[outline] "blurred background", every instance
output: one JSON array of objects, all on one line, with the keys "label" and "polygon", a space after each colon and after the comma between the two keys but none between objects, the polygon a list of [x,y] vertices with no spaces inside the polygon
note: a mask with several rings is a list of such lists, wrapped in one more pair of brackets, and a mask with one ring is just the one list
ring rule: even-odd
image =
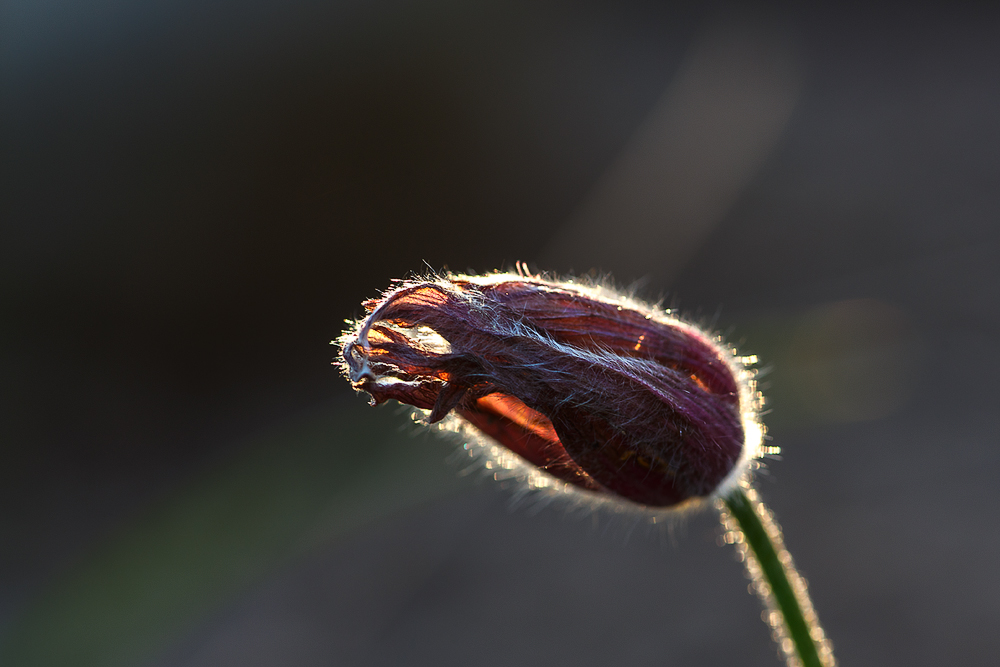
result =
[{"label": "blurred background", "polygon": [[1000,394],[1000,15],[982,8],[762,7],[646,2],[317,2],[7,0],[0,8],[0,663],[6,665],[778,665],[779,659],[732,549],[720,547],[713,512],[688,518],[671,535],[610,517],[510,507],[511,494],[454,459],[455,444],[419,433],[397,407],[368,408],[331,366],[330,340],[392,279],[428,268],[484,272],[523,261],[536,270],[604,276],[716,328],[765,366],[769,432],[783,452],[760,479],[843,665],[991,664],[1000,649],[1000,579],[996,573]]}]

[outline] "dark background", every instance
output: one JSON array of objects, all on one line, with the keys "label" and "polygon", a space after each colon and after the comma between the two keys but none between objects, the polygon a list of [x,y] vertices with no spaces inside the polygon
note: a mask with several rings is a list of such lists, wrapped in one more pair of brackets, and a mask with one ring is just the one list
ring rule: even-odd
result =
[{"label": "dark background", "polygon": [[455,445],[418,434],[392,406],[370,411],[329,365],[342,323],[395,278],[432,268],[485,271],[526,261],[536,270],[606,274],[719,329],[767,367],[771,435],[784,452],[761,479],[843,665],[991,664],[999,651],[1000,577],[996,575],[1000,389],[1000,22],[995,11],[880,7],[739,10],[715,4],[502,2],[12,2],[0,9],[0,662],[12,665],[774,665],[780,663],[730,548],[718,548],[712,511],[682,521],[669,533],[628,518],[509,506],[511,494],[448,457]]}]

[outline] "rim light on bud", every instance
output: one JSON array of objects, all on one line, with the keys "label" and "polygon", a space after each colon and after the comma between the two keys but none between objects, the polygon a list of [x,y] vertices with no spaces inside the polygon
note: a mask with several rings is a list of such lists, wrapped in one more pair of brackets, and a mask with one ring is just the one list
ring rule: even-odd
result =
[{"label": "rim light on bud", "polygon": [[425,419],[433,425],[452,413],[567,489],[657,508],[677,508],[724,494],[739,482],[761,451],[764,432],[757,414],[762,401],[754,382],[753,358],[737,357],[734,349],[670,312],[657,309],[604,289],[526,275],[501,273],[483,276],[450,275],[424,280],[397,281],[381,298],[364,302],[368,314],[340,337],[341,369],[356,389],[370,394],[373,405],[392,399],[429,412]]}]

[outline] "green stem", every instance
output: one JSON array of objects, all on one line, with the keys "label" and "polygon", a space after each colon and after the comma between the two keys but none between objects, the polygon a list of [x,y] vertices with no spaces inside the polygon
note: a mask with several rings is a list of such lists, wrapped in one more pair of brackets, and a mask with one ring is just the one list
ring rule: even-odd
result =
[{"label": "green stem", "polygon": [[784,654],[788,667],[834,667],[835,663],[830,642],[826,639],[808,595],[805,581],[796,569],[790,555],[784,546],[781,531],[771,512],[760,500],[755,490],[747,485],[735,489],[720,503],[721,519],[726,530],[725,541],[734,544],[752,579],[754,588],[767,609],[764,617],[772,629],[772,636]]}]

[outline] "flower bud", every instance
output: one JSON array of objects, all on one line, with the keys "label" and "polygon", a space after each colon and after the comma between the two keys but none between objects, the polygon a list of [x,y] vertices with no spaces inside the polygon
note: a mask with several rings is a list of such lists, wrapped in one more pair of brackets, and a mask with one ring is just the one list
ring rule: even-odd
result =
[{"label": "flower bud", "polygon": [[373,405],[392,399],[428,411],[427,422],[435,423],[452,413],[544,473],[564,482],[565,486],[653,507],[675,507],[711,497],[737,482],[760,451],[763,431],[756,414],[761,401],[746,361],[696,327],[665,312],[601,289],[523,275],[496,274],[484,276],[452,275],[425,280],[400,281],[381,298],[364,302],[368,314],[340,337],[343,371],[355,388],[371,395]]}]

